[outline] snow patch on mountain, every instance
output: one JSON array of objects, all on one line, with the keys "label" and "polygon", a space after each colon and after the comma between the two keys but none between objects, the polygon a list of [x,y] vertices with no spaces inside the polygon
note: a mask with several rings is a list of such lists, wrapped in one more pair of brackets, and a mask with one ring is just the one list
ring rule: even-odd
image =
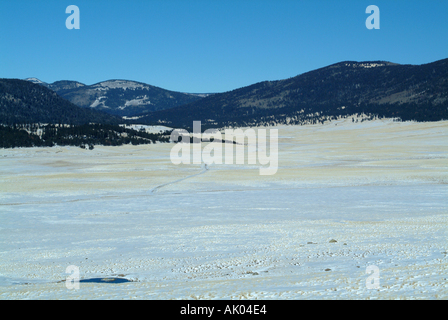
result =
[{"label": "snow patch on mountain", "polygon": [[365,63],[345,63],[345,66],[351,66],[355,68],[369,68],[380,67],[388,65],[390,65],[390,63],[381,63],[367,62]]},{"label": "snow patch on mountain", "polygon": [[36,78],[33,77],[24,79],[25,81],[29,81],[37,84],[46,84],[46,83]]},{"label": "snow patch on mountain", "polygon": [[103,108],[107,108],[107,106],[105,106],[105,102],[104,100],[108,98],[105,96],[100,96],[102,97],[98,97],[95,101],[95,102],[92,103],[90,107],[93,108],[95,108],[99,106],[100,105],[102,105]]},{"label": "snow patch on mountain", "polygon": [[126,101],[124,108],[130,106],[143,106],[151,104],[151,102],[147,99],[149,99],[147,95],[143,95],[145,96],[139,96],[135,98],[137,99],[131,99],[133,100]]},{"label": "snow patch on mountain", "polygon": [[93,86],[98,90],[118,89],[116,88],[118,88],[126,90],[127,89],[135,90],[136,89],[146,89],[150,88],[146,85],[137,82],[124,80],[108,80],[110,81],[105,81],[97,84]]}]

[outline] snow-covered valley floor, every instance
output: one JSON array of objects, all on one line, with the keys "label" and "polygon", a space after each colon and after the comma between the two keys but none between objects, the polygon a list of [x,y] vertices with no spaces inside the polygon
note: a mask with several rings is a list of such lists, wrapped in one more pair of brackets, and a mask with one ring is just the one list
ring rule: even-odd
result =
[{"label": "snow-covered valley floor", "polygon": [[[91,151],[70,147],[0,150],[0,299],[448,299],[448,293],[448,122],[419,123],[379,120],[370,122],[356,123],[344,121],[312,126],[277,126],[279,137],[278,173],[272,176],[260,176],[257,165],[183,165],[176,166],[169,161],[172,144],[113,147],[96,147]],[[66,267],[78,266],[81,279],[117,277],[132,281],[118,284],[81,282],[79,290],[66,288]],[[367,266],[377,266],[380,287],[368,289]]]}]

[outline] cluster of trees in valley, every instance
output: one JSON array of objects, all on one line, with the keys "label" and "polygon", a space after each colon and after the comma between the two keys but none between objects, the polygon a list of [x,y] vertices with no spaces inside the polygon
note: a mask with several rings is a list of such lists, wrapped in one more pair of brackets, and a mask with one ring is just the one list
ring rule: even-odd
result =
[{"label": "cluster of trees in valley", "polygon": [[93,149],[95,145],[116,146],[130,144],[134,145],[147,144],[152,144],[157,142],[164,143],[169,142],[170,138],[170,131],[158,133],[148,133],[144,130],[135,130],[117,125],[99,124],[73,125],[58,125],[50,124],[46,125],[32,124],[27,124],[17,125],[7,126],[0,126],[0,148],[33,147],[73,146],[85,148]]}]

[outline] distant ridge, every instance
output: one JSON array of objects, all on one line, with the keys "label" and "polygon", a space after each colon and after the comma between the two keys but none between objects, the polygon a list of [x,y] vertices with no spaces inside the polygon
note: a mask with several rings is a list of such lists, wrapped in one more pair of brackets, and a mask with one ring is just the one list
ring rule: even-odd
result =
[{"label": "distant ridge", "polygon": [[436,62],[420,65],[402,65],[385,61],[369,61],[363,62],[343,61],[284,80],[262,82],[227,92],[215,94],[189,104],[171,109],[154,112],[138,120],[148,124],[161,124],[177,127],[191,127],[194,120],[199,120],[212,127],[272,125],[279,124],[300,124],[324,122],[338,117],[364,113],[374,117],[382,117],[399,118],[403,120],[430,121],[448,119],[448,58]]},{"label": "distant ridge", "polygon": [[25,80],[45,86],[55,91],[58,95],[83,108],[88,108],[102,111],[113,115],[117,115],[123,117],[131,117],[144,115],[154,111],[167,109],[190,103],[199,100],[209,94],[200,94],[184,93],[166,90],[158,87],[135,81],[115,79],[104,81],[91,85],[86,85],[82,83],[74,81],[58,81],[51,84],[45,83],[36,78],[27,78]]},{"label": "distant ridge", "polygon": [[70,124],[103,123],[114,124],[120,122],[120,118],[93,110],[89,110],[81,108],[62,98],[53,91],[35,80],[27,81],[16,79],[0,79],[0,124],[7,124],[39,123]]},{"label": "distant ridge", "polygon": [[59,81],[49,84],[34,78],[27,78],[28,82],[32,82],[50,88],[62,97],[83,108],[99,110],[136,122],[144,124],[164,125],[172,127],[191,127],[194,120],[200,120],[207,127],[249,126],[287,124],[305,124],[322,122],[355,114],[365,114],[368,118],[379,117],[397,118],[402,120],[433,121],[448,119],[448,58],[434,62],[420,65],[403,65],[386,61],[343,61],[284,80],[260,82],[249,86],[222,93],[210,94],[198,94],[174,92],[136,81],[113,79],[89,85],[74,81]]}]

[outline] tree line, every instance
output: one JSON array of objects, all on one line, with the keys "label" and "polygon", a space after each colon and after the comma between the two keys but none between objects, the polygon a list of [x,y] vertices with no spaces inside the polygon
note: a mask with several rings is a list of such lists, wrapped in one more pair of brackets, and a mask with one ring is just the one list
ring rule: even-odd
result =
[{"label": "tree line", "polygon": [[100,124],[70,125],[59,125],[51,124],[47,125],[29,124],[15,124],[8,126],[6,125],[0,126],[0,148],[33,147],[73,146],[84,147],[88,146],[92,150],[94,145],[115,146],[119,146],[129,144],[135,145],[146,144],[152,144],[157,142],[166,143],[170,141],[170,131],[158,133],[148,133],[143,130],[136,130],[122,127],[118,125]]}]

